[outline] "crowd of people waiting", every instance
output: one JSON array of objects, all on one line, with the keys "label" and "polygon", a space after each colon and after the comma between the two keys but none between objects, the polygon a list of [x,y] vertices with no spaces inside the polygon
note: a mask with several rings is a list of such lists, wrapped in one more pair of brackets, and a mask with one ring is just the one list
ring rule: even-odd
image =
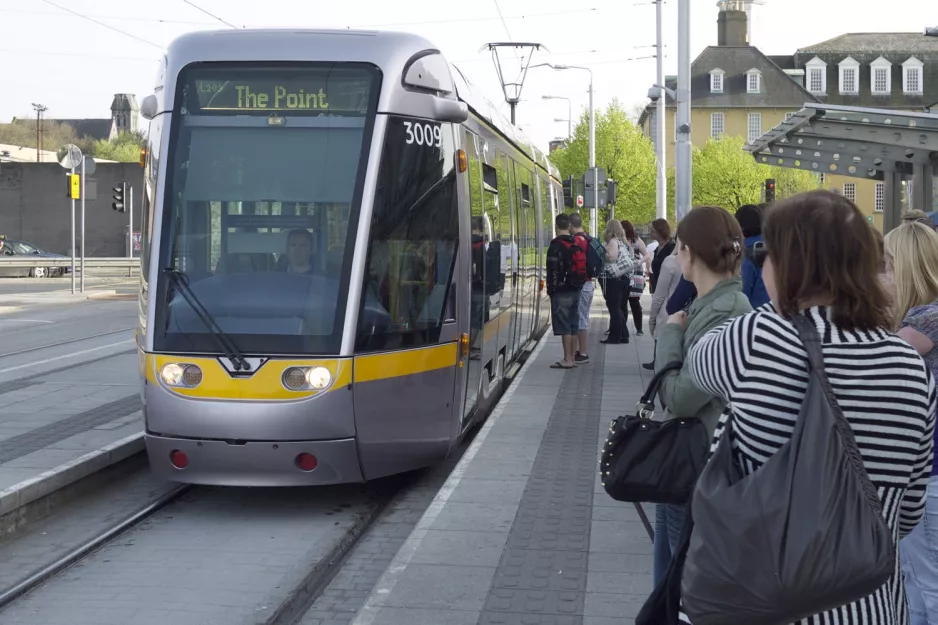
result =
[{"label": "crowd of people waiting", "polygon": [[[903,224],[882,238],[849,199],[821,189],[786,199],[769,206],[742,206],[734,215],[719,207],[694,207],[672,233],[665,219],[652,223],[652,236],[658,245],[653,258],[637,242],[630,224],[609,221],[600,244],[583,233],[579,216],[557,216],[557,236],[548,253],[548,293],[552,299],[555,334],[564,335],[564,360],[553,366],[570,369],[586,348],[584,319],[588,321],[589,301],[583,302],[582,283],[595,276],[597,250],[602,249],[601,281],[610,315],[609,344],[627,341],[623,297],[632,295],[633,275],[648,268],[653,296],[648,326],[655,340],[654,362],[643,365],[661,378],[658,398],[665,409],[663,420],[690,420],[702,424],[707,436],[700,473],[694,478],[687,501],[657,505],[654,526],[654,592],[639,617],[638,624],[692,623],[704,603],[712,608],[706,623],[796,623],[808,625],[938,625],[938,465],[934,453],[936,399],[935,376],[938,372],[938,235],[922,213],[907,214]],[[872,588],[850,595],[847,578],[815,592],[829,597],[812,613],[798,612],[798,592],[784,605],[763,605],[761,618],[728,614],[754,592],[744,572],[760,562],[795,567],[777,555],[795,549],[777,536],[728,535],[732,551],[718,554],[693,540],[702,527],[728,532],[744,518],[776,520],[787,513],[785,541],[817,552],[818,568],[836,577],[872,551],[841,540],[856,518],[840,518],[817,491],[832,473],[868,485],[865,499],[849,488],[827,497],[855,497],[844,510],[873,510],[894,544],[897,564]],[[793,478],[769,497],[759,493],[760,476],[807,436],[818,436],[799,417],[817,407],[814,379],[828,390],[824,398],[842,426],[839,439],[853,470],[827,466],[822,456],[816,464],[818,484]],[[760,504],[748,509],[727,509],[705,504],[716,499],[703,478],[722,448],[740,484],[749,479],[750,490],[735,493]],[[690,594],[708,566],[733,578],[737,596],[701,598]],[[780,501],[815,501],[798,513],[766,507],[774,496]],[[666,462],[683,462],[694,450],[670,449]],[[834,515],[825,528],[814,527],[823,515]],[[785,588],[774,588],[772,596],[784,596]]]}]

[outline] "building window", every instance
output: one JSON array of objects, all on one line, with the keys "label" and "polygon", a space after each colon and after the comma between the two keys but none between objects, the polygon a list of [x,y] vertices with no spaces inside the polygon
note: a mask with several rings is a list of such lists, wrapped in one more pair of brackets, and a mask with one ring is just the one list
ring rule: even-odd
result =
[{"label": "building window", "polygon": [[725,118],[724,113],[720,112],[711,113],[711,138],[718,139],[724,135],[725,129]]},{"label": "building window", "polygon": [[756,94],[761,92],[761,73],[755,69],[751,69],[747,74],[747,87],[748,93]]},{"label": "building window", "polygon": [[875,212],[883,212],[885,207],[885,183],[881,182],[876,182],[875,185],[874,208]]},{"label": "building window", "polygon": [[891,93],[891,63],[882,56],[871,63],[871,93],[882,95]]},{"label": "building window", "polygon": [[924,92],[923,85],[923,73],[924,63],[916,58],[912,57],[903,63],[904,77],[903,83],[904,87],[904,93],[908,95],[920,95]]},{"label": "building window", "polygon": [[858,89],[859,63],[851,57],[848,57],[839,63],[840,81],[840,94],[858,94]]},{"label": "building window", "polygon": [[843,196],[847,199],[854,202],[856,201],[856,183],[848,182],[843,184]]},{"label": "building window", "polygon": [[841,91],[842,94],[853,94],[857,92],[856,68],[843,68]]},{"label": "building window", "polygon": [[710,72],[711,82],[711,92],[716,93],[723,93],[724,72],[720,69],[716,69]]},{"label": "building window", "polygon": [[817,57],[815,57],[806,64],[807,74],[808,78],[807,82],[809,92],[816,94],[824,94],[827,90],[827,82],[826,78],[827,70],[827,64]]},{"label": "building window", "polygon": [[761,113],[749,113],[748,118],[748,141],[751,145],[762,136],[762,120]]}]

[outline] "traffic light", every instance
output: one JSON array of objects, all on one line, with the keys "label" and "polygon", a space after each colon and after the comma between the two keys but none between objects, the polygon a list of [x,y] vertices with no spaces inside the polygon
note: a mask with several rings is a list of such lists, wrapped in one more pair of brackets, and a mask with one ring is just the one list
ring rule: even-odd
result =
[{"label": "traffic light", "polygon": [[765,202],[769,204],[775,201],[776,183],[775,179],[767,179],[765,183]]},{"label": "traffic light", "polygon": [[569,176],[562,184],[563,188],[563,201],[565,207],[570,208],[574,206],[573,187],[573,176]]},{"label": "traffic light", "polygon": [[616,201],[617,188],[617,184],[613,179],[608,179],[606,187],[606,202],[607,206],[615,205]]},{"label": "traffic light", "polygon": [[117,186],[113,187],[112,190],[114,193],[113,197],[114,201],[112,204],[112,209],[119,212],[126,212],[125,200],[127,187],[127,182],[122,182]]}]

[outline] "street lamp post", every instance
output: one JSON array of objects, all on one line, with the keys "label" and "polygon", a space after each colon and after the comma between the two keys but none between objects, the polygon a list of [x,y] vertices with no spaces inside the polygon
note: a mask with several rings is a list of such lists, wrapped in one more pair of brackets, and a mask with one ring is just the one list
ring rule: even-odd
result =
[{"label": "street lamp post", "polygon": [[593,101],[593,74],[591,69],[582,66],[562,65],[556,65],[548,63],[531,66],[536,67],[545,66],[558,71],[569,70],[580,70],[588,72],[590,76],[589,87],[589,167],[593,173],[593,206],[590,212],[590,234],[594,237],[598,236],[597,222],[598,216],[598,200],[599,196],[598,185],[598,174],[595,163],[595,119]]},{"label": "street lamp post", "polygon": [[[572,104],[570,98],[565,97],[561,96],[543,95],[542,98],[544,100],[550,100],[554,99],[559,100],[566,100],[568,104],[568,141],[572,141]],[[554,121],[560,121],[559,119]]]},{"label": "street lamp post", "polygon": [[571,122],[569,117],[567,118],[554,118],[554,122],[557,123],[563,122],[567,122],[568,128],[568,141],[570,140],[571,134],[570,129],[571,131]]},{"label": "street lamp post", "polygon": [[[657,165],[657,197],[656,216],[660,219],[667,219],[667,190],[666,167],[666,99],[662,93],[657,102],[656,111],[657,125],[656,129]],[[656,43],[657,81],[659,85],[665,84],[663,64],[663,22],[662,7],[664,0],[656,0]]]},{"label": "street lamp post", "polygon": [[677,138],[675,155],[676,175],[676,217],[679,222],[691,208],[692,198],[692,163],[691,140],[691,94],[690,75],[691,71],[690,50],[690,0],[678,0],[678,77],[676,95],[676,114]]}]

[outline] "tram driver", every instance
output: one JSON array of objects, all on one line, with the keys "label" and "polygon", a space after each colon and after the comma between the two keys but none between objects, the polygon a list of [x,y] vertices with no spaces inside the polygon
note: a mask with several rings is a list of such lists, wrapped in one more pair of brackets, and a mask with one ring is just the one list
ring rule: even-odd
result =
[{"label": "tram driver", "polygon": [[314,273],[313,264],[313,235],[306,229],[298,228],[290,231],[287,238],[286,255],[285,253],[286,261],[283,266],[283,270],[289,273],[304,274],[308,275]]}]

